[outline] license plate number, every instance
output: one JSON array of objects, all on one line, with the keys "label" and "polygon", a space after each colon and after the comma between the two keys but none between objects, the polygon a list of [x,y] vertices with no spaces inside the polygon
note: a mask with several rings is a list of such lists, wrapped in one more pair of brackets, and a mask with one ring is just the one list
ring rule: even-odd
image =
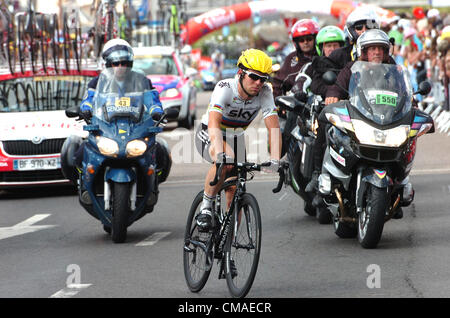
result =
[{"label": "license plate number", "polygon": [[44,158],[42,159],[22,159],[14,160],[14,170],[48,170],[57,169],[61,168],[60,159],[61,158]]}]

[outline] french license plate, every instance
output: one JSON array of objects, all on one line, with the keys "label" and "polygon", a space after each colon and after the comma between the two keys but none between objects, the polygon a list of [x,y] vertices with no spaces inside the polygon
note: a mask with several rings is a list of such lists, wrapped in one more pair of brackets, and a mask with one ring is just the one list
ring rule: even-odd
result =
[{"label": "french license plate", "polygon": [[60,159],[61,158],[41,158],[37,159],[35,158],[33,159],[22,159],[14,160],[14,170],[48,170],[57,169],[61,168]]}]

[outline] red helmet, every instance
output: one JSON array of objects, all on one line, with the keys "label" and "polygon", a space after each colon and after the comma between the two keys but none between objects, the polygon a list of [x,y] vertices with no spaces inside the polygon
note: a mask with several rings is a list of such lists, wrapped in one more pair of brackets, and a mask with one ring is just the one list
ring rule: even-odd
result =
[{"label": "red helmet", "polygon": [[426,17],[425,13],[422,7],[415,7],[413,10],[413,14],[416,19],[422,19]]},{"label": "red helmet", "polygon": [[310,19],[303,19],[298,21],[293,25],[293,26],[291,30],[291,38],[294,39],[298,37],[304,36],[307,35],[317,35],[319,31],[320,28],[318,24],[314,21]]}]

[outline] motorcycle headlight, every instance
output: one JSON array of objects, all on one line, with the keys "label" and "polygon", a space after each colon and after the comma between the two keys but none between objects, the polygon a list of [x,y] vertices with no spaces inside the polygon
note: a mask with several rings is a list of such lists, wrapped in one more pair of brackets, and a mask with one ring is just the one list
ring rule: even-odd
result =
[{"label": "motorcycle headlight", "polygon": [[177,96],[181,93],[180,92],[178,89],[174,88],[170,88],[170,89],[165,90],[161,92],[160,97],[167,98],[172,98]]},{"label": "motorcycle headlight", "polygon": [[97,144],[97,146],[101,154],[105,155],[106,156],[116,156],[119,152],[119,147],[117,142],[111,139],[104,137],[98,137],[96,138]]},{"label": "motorcycle headlight", "polygon": [[346,130],[350,131],[354,131],[354,127],[353,127],[352,123],[349,118],[345,120],[341,119],[341,118],[339,115],[330,113],[327,113],[326,116],[327,120],[332,124],[341,130],[345,131]]},{"label": "motorcycle headlight", "polygon": [[371,145],[376,146],[395,147],[399,147],[407,140],[409,133],[410,129],[410,125],[402,125],[391,129],[381,130],[371,126],[363,121],[359,120],[352,120],[353,126],[355,130],[355,134],[361,144]]},{"label": "motorcycle headlight", "polygon": [[136,139],[137,140],[133,140],[127,143],[126,149],[126,153],[128,157],[136,157],[141,155],[144,154],[147,149],[147,145],[144,141]]}]

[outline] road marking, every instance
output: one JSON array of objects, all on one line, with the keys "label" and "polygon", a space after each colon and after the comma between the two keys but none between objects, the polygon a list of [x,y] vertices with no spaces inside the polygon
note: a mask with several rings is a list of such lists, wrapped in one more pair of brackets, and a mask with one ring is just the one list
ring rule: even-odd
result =
[{"label": "road marking", "polygon": [[74,296],[80,292],[82,290],[87,288],[93,284],[70,284],[65,288],[57,292],[50,296],[50,298],[69,298]]},{"label": "road marking", "polygon": [[0,228],[0,240],[16,236],[34,232],[40,230],[52,228],[58,225],[32,225],[46,218],[52,214],[37,214],[27,219],[26,220],[11,227],[4,227]]},{"label": "road marking", "polygon": [[135,245],[138,246],[152,246],[157,243],[157,242],[172,233],[170,232],[156,232],[154,233],[144,240],[137,244]]}]

